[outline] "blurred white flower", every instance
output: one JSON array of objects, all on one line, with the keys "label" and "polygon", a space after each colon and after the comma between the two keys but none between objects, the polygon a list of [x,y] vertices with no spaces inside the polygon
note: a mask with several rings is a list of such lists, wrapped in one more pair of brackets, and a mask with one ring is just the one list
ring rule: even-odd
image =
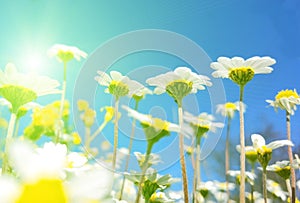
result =
[{"label": "blurred white flower", "polygon": [[168,198],[165,194],[166,193],[161,192],[157,192],[157,193],[152,194],[150,198],[150,202],[161,203],[171,203],[171,202],[173,203],[174,201]]},{"label": "blurred white flower", "polygon": [[10,102],[13,113],[17,113],[17,110],[22,106],[36,99],[37,97],[50,94],[56,94],[62,92],[56,88],[59,86],[59,82],[46,76],[39,76],[33,73],[25,74],[17,72],[17,70],[13,64],[9,63],[6,66],[4,71],[0,70],[0,95],[8,101]]},{"label": "blurred white flower", "polygon": [[[246,180],[249,184],[254,185],[254,182],[257,177],[255,174],[247,171],[245,172],[246,178]],[[240,171],[238,170],[230,170],[227,172],[227,176],[228,175],[237,179],[239,183],[240,181]]]},{"label": "blurred white flower", "polygon": [[158,131],[164,130],[170,132],[178,132],[180,131],[180,127],[176,124],[171,123],[167,121],[158,118],[154,118],[150,115],[143,114],[136,111],[126,106],[122,106],[122,108],[126,110],[128,112],[128,116],[132,117],[141,122],[141,123],[152,127]]},{"label": "blurred white flower", "polygon": [[48,54],[50,56],[56,56],[60,62],[67,62],[73,59],[74,58],[79,61],[80,61],[81,57],[86,59],[87,55],[88,54],[74,46],[70,46],[61,44],[55,44],[49,49]]},{"label": "blurred white flower", "polygon": [[[148,163],[149,167],[153,165],[155,165],[162,162],[159,155],[157,154],[151,153],[149,156],[149,158]],[[145,160],[145,154],[143,154],[139,152],[134,152],[134,154],[136,157],[138,161],[140,166],[142,166]]]},{"label": "blurred white flower", "polygon": [[98,76],[95,77],[95,80],[102,86],[106,86],[107,88],[104,92],[109,93],[117,97],[127,96],[131,97],[135,94],[141,94],[144,87],[143,85],[136,81],[132,80],[128,77],[127,76],[123,76],[120,72],[115,71],[111,71],[109,76],[106,72],[101,71],[97,71]]},{"label": "blurred white flower", "polygon": [[267,102],[277,110],[279,108],[285,110],[290,114],[293,115],[295,110],[297,109],[296,105],[300,105],[300,98],[298,94],[294,88],[294,90],[290,90],[286,89],[279,92],[278,93],[276,96],[274,101],[272,100],[266,100],[266,102]]},{"label": "blurred white flower", "polygon": [[[112,174],[103,168],[97,167],[93,167],[80,173],[75,173],[68,179],[64,179],[69,177],[63,174],[65,173],[64,169],[68,163],[67,149],[65,145],[59,144],[55,144],[51,142],[47,143],[46,142],[42,148],[36,148],[32,145],[24,141],[11,143],[8,153],[8,157],[12,167],[19,178],[18,187],[13,193],[18,195],[13,195],[20,202],[50,202],[66,202],[68,201],[76,203],[85,203],[89,201],[97,201],[109,199],[109,194],[111,190],[112,180]],[[75,161],[78,166],[82,165],[85,160],[78,158],[78,153],[77,155],[70,153],[69,159]],[[1,198],[0,202],[3,202]]]},{"label": "blurred white flower", "polygon": [[190,113],[186,111],[184,111],[183,118],[185,122],[189,123],[198,128],[205,128],[209,131],[215,132],[217,128],[221,128],[224,127],[224,124],[219,122],[214,122],[215,117],[214,119],[213,115],[208,114],[205,112],[202,113],[197,116],[195,116]]},{"label": "blurred white flower", "polygon": [[[232,102],[228,102],[224,104],[219,104],[216,106],[217,108],[216,112],[221,114],[222,116],[232,118],[234,117],[234,114],[235,112],[240,110],[239,107],[239,101],[233,103]],[[243,102],[243,113],[247,112],[246,111],[246,106]]]},{"label": "blurred white flower", "polygon": [[179,67],[172,71],[147,79],[146,81],[149,85],[157,87],[153,90],[155,94],[161,94],[167,91],[172,96],[173,92],[171,91],[170,86],[174,85],[174,83],[179,83],[186,84],[189,90],[187,94],[190,93],[195,93],[198,91],[196,90],[201,90],[205,89],[205,86],[211,86],[212,84],[207,76],[199,75],[191,71],[189,68],[185,67]]},{"label": "blurred white flower", "polygon": [[287,199],[288,193],[281,188],[280,184],[272,180],[268,179],[267,182],[267,190],[274,195],[278,197],[283,201],[286,201]]}]

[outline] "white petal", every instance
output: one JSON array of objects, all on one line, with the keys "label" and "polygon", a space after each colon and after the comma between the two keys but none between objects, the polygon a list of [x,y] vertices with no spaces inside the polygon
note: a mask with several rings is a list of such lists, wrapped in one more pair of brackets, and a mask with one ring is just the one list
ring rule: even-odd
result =
[{"label": "white petal", "polygon": [[254,70],[255,74],[267,74],[272,72],[273,70],[273,68],[269,67],[263,67],[255,69]]},{"label": "white petal", "polygon": [[263,146],[265,146],[265,140],[261,135],[257,134],[253,134],[252,133],[251,138],[253,145],[254,149],[258,149],[262,147]]},{"label": "white petal", "polygon": [[121,81],[125,78],[124,77],[120,72],[116,71],[112,71],[111,70],[110,75],[112,79],[113,80],[117,81]]},{"label": "white petal", "polygon": [[15,203],[21,192],[21,189],[17,181],[11,177],[7,176],[1,176],[0,179],[0,202],[7,203]]},{"label": "white petal", "polygon": [[279,141],[274,141],[268,144],[267,147],[272,149],[276,149],[284,146],[294,146],[292,142],[288,140],[277,140]]},{"label": "white petal", "polygon": [[233,57],[231,60],[231,62],[234,68],[235,67],[240,67],[244,66],[244,59],[240,57]]},{"label": "white petal", "polygon": [[226,70],[222,71],[218,70],[220,71],[214,71],[212,74],[213,77],[218,78],[228,78],[229,76],[229,72]]},{"label": "white petal", "polygon": [[226,57],[220,57],[216,60],[223,65],[226,69],[229,69],[233,67],[233,64],[231,63],[231,59]]},{"label": "white petal", "polygon": [[109,86],[109,85],[111,81],[111,77],[110,79],[109,75],[102,71],[97,71],[97,74],[100,76],[96,76],[95,79],[99,84],[105,86]]}]

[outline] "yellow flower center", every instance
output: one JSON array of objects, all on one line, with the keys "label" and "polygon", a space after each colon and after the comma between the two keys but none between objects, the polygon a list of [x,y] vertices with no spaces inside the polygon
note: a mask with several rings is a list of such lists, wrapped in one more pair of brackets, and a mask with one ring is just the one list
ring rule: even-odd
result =
[{"label": "yellow flower center", "polygon": [[257,151],[258,154],[263,155],[272,153],[272,149],[265,146],[262,146],[262,148],[259,148]]},{"label": "yellow flower center", "polygon": [[253,79],[255,73],[254,72],[253,68],[249,67],[238,67],[236,68],[231,68],[229,71],[229,77],[232,81],[241,86],[243,86],[247,83]]},{"label": "yellow flower center", "polygon": [[236,110],[237,108],[235,104],[230,102],[228,102],[225,104],[225,108],[228,109]]},{"label": "yellow flower center", "polygon": [[246,155],[247,160],[253,163],[254,162],[256,162],[257,158],[257,152],[255,151],[246,151],[245,155]]},{"label": "yellow flower center", "polygon": [[84,123],[87,127],[91,127],[94,123],[96,115],[96,112],[92,109],[87,109],[82,115],[82,119]]},{"label": "yellow flower center", "polygon": [[282,98],[288,98],[290,97],[299,98],[299,96],[296,91],[285,89],[287,90],[283,90],[279,92],[278,93],[275,98],[276,100],[280,100]]},{"label": "yellow flower center", "polygon": [[273,187],[278,187],[280,185],[278,183],[274,182],[272,182],[271,185]]},{"label": "yellow flower center", "polygon": [[25,184],[22,191],[21,195],[17,201],[15,202],[18,203],[64,203],[68,202],[66,194],[62,181],[60,180],[52,179],[54,180],[48,179],[42,179],[35,183],[31,184]]}]

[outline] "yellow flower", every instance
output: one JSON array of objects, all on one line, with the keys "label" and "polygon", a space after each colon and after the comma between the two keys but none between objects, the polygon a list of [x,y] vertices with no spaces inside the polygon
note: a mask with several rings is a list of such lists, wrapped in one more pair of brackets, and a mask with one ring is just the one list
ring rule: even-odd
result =
[{"label": "yellow flower", "polygon": [[85,125],[85,126],[90,127],[94,124],[95,118],[96,116],[96,112],[92,109],[88,108],[90,109],[85,110],[83,113],[82,115],[81,113],[81,118],[83,121]]},{"label": "yellow flower", "polygon": [[87,101],[83,100],[78,100],[77,102],[77,106],[79,111],[84,111],[88,109],[89,107],[89,103]]},{"label": "yellow flower", "polygon": [[77,133],[79,132],[72,132],[71,135],[73,138],[73,142],[75,145],[79,145],[81,142],[81,138],[79,134]]},{"label": "yellow flower", "polygon": [[50,105],[48,105],[43,108],[36,108],[33,110],[32,121],[33,125],[38,126],[42,126],[48,128],[53,128],[56,122],[59,118],[59,110]]},{"label": "yellow flower", "polygon": [[111,121],[114,115],[115,111],[113,107],[109,106],[106,106],[100,109],[101,112],[105,110],[106,111],[104,119],[106,123],[107,122]]}]

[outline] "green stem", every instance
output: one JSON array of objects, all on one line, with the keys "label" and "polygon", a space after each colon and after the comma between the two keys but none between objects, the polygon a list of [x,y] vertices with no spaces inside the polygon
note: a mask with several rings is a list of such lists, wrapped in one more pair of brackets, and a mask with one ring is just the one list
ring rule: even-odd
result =
[{"label": "green stem", "polygon": [[[152,149],[153,145],[153,143],[150,143],[148,142],[145,158],[145,159],[143,163],[141,169],[142,167],[142,172],[140,180],[138,186],[138,191],[137,196],[135,202],[135,203],[139,203],[140,202],[140,198],[142,191],[142,186],[144,181],[145,175],[146,172],[148,167],[148,163]],[[147,200],[146,201],[147,203]]]},{"label": "green stem", "polygon": [[91,131],[89,127],[85,127],[85,144],[84,145],[88,153],[92,152],[90,150],[90,145],[91,141],[90,136],[90,131]]},{"label": "green stem", "polygon": [[19,127],[20,121],[19,123],[20,119],[21,118],[16,118],[15,124],[15,128],[13,137],[17,137],[18,135]]},{"label": "green stem", "polygon": [[66,90],[66,80],[67,76],[66,78],[67,72],[67,64],[68,63],[64,62],[64,68],[63,83],[61,96],[60,107],[59,115],[58,128],[60,129],[58,129],[55,142],[58,143],[60,138],[61,138],[63,134],[64,124],[62,117],[63,115],[63,111],[65,98]]},{"label": "green stem", "polygon": [[227,174],[230,168],[230,151],[229,153],[230,147],[230,142],[229,144],[230,138],[230,131],[231,121],[231,117],[228,117],[227,130],[226,137],[226,141],[225,158],[225,172],[226,186],[226,190],[228,199],[227,202],[229,202],[230,198],[229,183],[229,179],[228,181],[229,177],[228,174]]},{"label": "green stem", "polygon": [[[254,184],[255,183],[251,184],[251,203],[254,203]],[[251,165],[251,172],[254,176],[255,172],[254,174],[255,170],[254,172],[255,168],[255,162],[252,162]]]},{"label": "green stem", "polygon": [[[129,171],[128,170],[130,157],[132,149],[134,134],[135,134],[136,120],[137,119],[133,119],[132,124],[132,128],[130,138],[128,149],[128,153],[126,159],[125,168],[125,172]],[[123,200],[122,199],[125,183],[125,181],[126,179],[124,174],[123,179],[120,193],[119,200]],[[137,112],[139,100],[136,100],[135,105],[134,111],[135,109]]]},{"label": "green stem", "polygon": [[[292,168],[293,162],[293,157],[292,150],[291,146],[288,146],[288,154],[291,167],[290,166],[291,176],[291,195],[290,200],[291,198],[291,203],[295,203],[296,199],[296,182],[295,171],[293,167]],[[291,141],[291,130],[290,119],[290,115],[286,110],[286,117],[287,135],[287,139]]]},{"label": "green stem", "polygon": [[7,157],[9,145],[10,144],[14,133],[14,129],[16,120],[16,115],[15,113],[11,113],[11,115],[8,127],[6,139],[5,143],[5,147],[3,160],[2,169],[2,173],[5,174],[9,172],[9,168],[8,157]]},{"label": "green stem", "polygon": [[290,179],[289,178],[285,180],[287,189],[290,197],[292,196],[292,192]]},{"label": "green stem", "polygon": [[94,140],[98,135],[101,131],[102,133],[102,131],[107,124],[109,122],[104,121],[103,122],[99,127],[90,137],[90,142]]},{"label": "green stem", "polygon": [[266,168],[267,167],[263,168],[263,172],[262,176],[263,182],[263,192],[264,202],[267,203],[267,186],[266,188],[267,174]]},{"label": "green stem", "polygon": [[115,100],[115,114],[114,118],[115,116],[114,131],[114,147],[113,152],[112,165],[112,169],[115,170],[116,164],[117,153],[118,141],[118,114],[119,100],[117,97]]},{"label": "green stem", "polygon": [[244,86],[240,86],[240,100],[239,104],[240,112],[239,110],[240,120],[240,144],[241,148],[240,159],[240,197],[240,203],[245,203],[245,144],[244,125],[244,119],[243,104]]},{"label": "green stem", "polygon": [[[187,178],[186,167],[184,153],[184,136],[180,131],[179,134],[179,142],[180,160],[182,176],[182,180],[184,196],[184,203],[189,203],[189,202],[188,195],[189,197],[188,188],[188,182]],[[178,113],[179,125],[180,129],[182,128],[183,124],[183,115],[182,106],[180,105],[178,105]],[[179,102],[180,104],[183,102]]]},{"label": "green stem", "polygon": [[198,196],[197,189],[201,182],[201,176],[200,159],[200,142],[198,143],[197,141],[196,146],[196,159],[195,163],[194,178],[194,189],[193,187],[194,201],[196,203],[198,203],[198,198],[199,200]]},{"label": "green stem", "polygon": [[245,164],[245,136],[244,121],[243,102],[244,90],[244,86],[240,86],[240,100],[239,105],[240,111],[240,141],[241,149],[240,160],[241,168],[240,193],[240,203],[245,203]]}]

